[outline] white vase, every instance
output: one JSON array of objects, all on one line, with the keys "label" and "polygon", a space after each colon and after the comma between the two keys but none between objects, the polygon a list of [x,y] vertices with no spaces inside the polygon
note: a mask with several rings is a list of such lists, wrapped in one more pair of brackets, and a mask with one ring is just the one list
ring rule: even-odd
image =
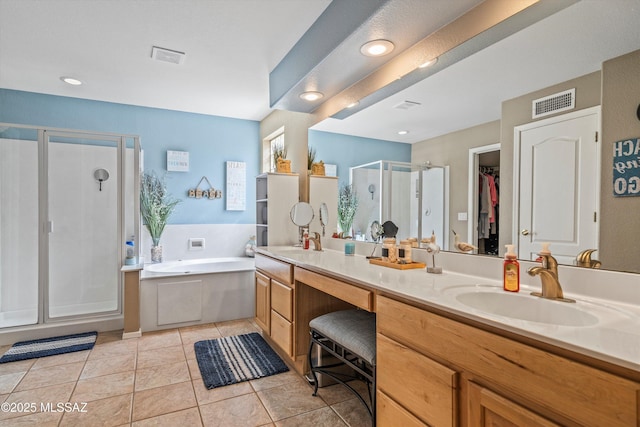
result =
[{"label": "white vase", "polygon": [[162,261],[162,247],[161,245],[151,246],[151,259],[152,263],[161,263]]}]

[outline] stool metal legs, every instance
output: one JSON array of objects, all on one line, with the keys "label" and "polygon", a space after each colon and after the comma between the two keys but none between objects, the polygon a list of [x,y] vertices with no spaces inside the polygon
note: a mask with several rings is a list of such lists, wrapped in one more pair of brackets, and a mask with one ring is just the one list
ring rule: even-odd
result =
[{"label": "stool metal legs", "polygon": [[[374,366],[358,357],[346,349],[312,329],[310,332],[311,337],[308,355],[308,360],[310,371],[314,381],[314,389],[313,396],[317,395],[319,384],[317,373],[323,374],[327,375],[350,390],[360,401],[364,405],[372,419],[373,425],[375,427],[375,366]],[[335,364],[320,366],[313,366],[312,359],[313,345],[317,345],[341,361]],[[343,379],[351,380],[356,379],[364,380],[366,382],[371,404],[370,406],[357,391]],[[333,372],[327,369],[335,368],[346,364],[356,372],[356,376],[340,373]]]}]

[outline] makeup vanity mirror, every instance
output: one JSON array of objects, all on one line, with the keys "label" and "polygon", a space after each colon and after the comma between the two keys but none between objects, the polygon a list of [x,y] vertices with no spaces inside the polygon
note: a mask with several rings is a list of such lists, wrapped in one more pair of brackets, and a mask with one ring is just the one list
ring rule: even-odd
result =
[{"label": "makeup vanity mirror", "polygon": [[323,202],[320,206],[319,211],[319,218],[322,228],[322,233],[321,233],[324,238],[325,234],[325,228],[329,223],[329,214],[327,204]]},{"label": "makeup vanity mirror", "polygon": [[299,242],[302,242],[302,236],[304,228],[309,226],[314,217],[314,209],[309,203],[305,202],[299,202],[294,204],[290,211],[290,217],[292,222],[299,227]]}]

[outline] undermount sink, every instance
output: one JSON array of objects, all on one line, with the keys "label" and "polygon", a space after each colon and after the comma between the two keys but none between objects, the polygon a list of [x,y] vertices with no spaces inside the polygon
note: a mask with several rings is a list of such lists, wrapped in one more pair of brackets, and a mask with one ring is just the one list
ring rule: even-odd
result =
[{"label": "undermount sink", "polygon": [[575,304],[544,299],[522,293],[508,293],[500,291],[482,291],[474,290],[457,293],[454,298],[459,302],[471,308],[495,315],[516,319],[555,325],[580,327],[593,326],[599,322],[598,318]]}]

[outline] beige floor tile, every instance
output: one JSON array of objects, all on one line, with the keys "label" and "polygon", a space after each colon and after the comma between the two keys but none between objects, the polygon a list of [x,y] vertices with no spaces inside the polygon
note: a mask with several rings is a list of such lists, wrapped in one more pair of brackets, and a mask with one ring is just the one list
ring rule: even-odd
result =
[{"label": "beige floor tile", "polygon": [[[319,388],[318,391],[318,395],[329,405],[330,405],[352,399],[356,396],[344,386],[340,384],[336,384],[327,387]],[[365,398],[365,401],[369,402],[368,392],[366,382],[354,380],[349,383],[359,394]]]},{"label": "beige floor tile", "polygon": [[230,426],[239,427],[248,426],[252,427],[270,423],[272,421],[267,412],[255,394],[249,394],[209,404],[200,406],[200,410],[203,421],[205,427]]},{"label": "beige floor tile", "polygon": [[108,375],[92,378],[79,380],[74,391],[72,398],[74,402],[87,402],[106,398],[114,396],[132,393],[134,388],[134,378],[135,374],[133,371],[125,372]]},{"label": "beige floor tile", "polygon": [[288,383],[301,381],[301,379],[297,372],[290,370],[290,371],[250,381],[250,383],[255,391],[259,391],[283,385]]},{"label": "beige floor tile", "polygon": [[195,396],[191,382],[187,382],[160,387],[134,393],[133,414],[133,421],[137,421],[197,406]]},{"label": "beige floor tile", "polygon": [[357,398],[355,398],[332,405],[331,408],[351,427],[371,427],[372,422],[367,410]]},{"label": "beige floor tile", "polygon": [[19,372],[25,372],[29,370],[34,363],[35,363],[36,359],[29,359],[27,360],[11,362],[0,364],[0,375]]},{"label": "beige floor tile", "polygon": [[87,402],[86,407],[82,408],[86,412],[72,411],[65,413],[60,424],[61,427],[74,426],[85,427],[83,426],[102,427],[113,427],[127,424],[131,421],[132,393],[108,398]]},{"label": "beige floor tile", "polygon": [[59,365],[86,361],[87,358],[90,353],[90,350],[81,351],[68,353],[45,357],[39,358],[37,359],[31,368],[33,370],[45,368]]},{"label": "beige floor tile", "polygon": [[187,358],[187,362],[192,380],[200,379],[202,378],[197,361],[198,360]]},{"label": "beige floor tile", "polygon": [[136,354],[138,349],[138,344],[137,340],[133,339],[131,340],[123,340],[104,343],[105,344],[95,345],[90,354],[88,360],[108,358],[130,354]]},{"label": "beige floor tile", "polygon": [[138,352],[137,365],[137,369],[142,369],[160,365],[186,361],[185,355],[182,346],[173,346],[164,348],[147,350]]},{"label": "beige floor tile", "polygon": [[25,376],[26,372],[15,372],[17,373],[12,373],[0,375],[0,393],[5,394],[3,393],[8,393],[12,392],[21,379]]},{"label": "beige floor tile", "polygon": [[259,331],[255,325],[246,319],[242,319],[240,320],[236,320],[216,323],[216,326],[220,332],[223,337],[238,335]]},{"label": "beige floor tile", "polygon": [[219,331],[214,324],[208,324],[202,326],[182,328],[179,330],[182,342],[183,345],[187,345],[192,344],[198,341],[218,338],[222,337]]},{"label": "beige floor tile", "polygon": [[179,331],[175,328],[170,330],[146,333],[140,338],[138,340],[138,349],[141,351],[160,348],[183,345],[182,344]]},{"label": "beige floor tile", "polygon": [[[41,408],[40,403],[46,404],[50,403],[54,405],[60,402],[68,402],[73,390],[75,386],[75,382],[68,383],[11,393],[4,402],[11,403],[36,403],[36,410],[39,412]],[[0,419],[14,418],[25,414],[24,413],[8,412],[0,412]]]},{"label": "beige floor tile", "polygon": [[276,421],[284,419],[326,406],[326,403],[319,397],[312,396],[312,388],[301,379],[298,381],[293,381],[286,384],[257,392],[258,397],[260,398],[272,419]]},{"label": "beige floor tile", "polygon": [[106,375],[123,372],[131,371],[135,370],[136,364],[136,353],[130,353],[128,354],[120,355],[102,359],[92,359],[87,361],[81,374],[80,379],[86,379]]},{"label": "beige floor tile", "polygon": [[10,419],[0,420],[0,427],[21,427],[19,426],[31,427],[35,426],[42,427],[57,427],[63,413],[51,412],[42,412],[40,413],[34,413]]},{"label": "beige floor tile", "polygon": [[200,379],[192,381],[198,404],[201,405],[211,403],[230,398],[246,394],[253,393],[253,390],[251,386],[248,382],[242,382],[209,390],[205,387],[204,382]]},{"label": "beige floor tile", "polygon": [[139,391],[162,386],[179,383],[192,380],[191,379],[186,361],[156,366],[148,368],[136,370],[135,387],[135,392]]},{"label": "beige floor tile", "polygon": [[168,414],[146,419],[132,423],[132,427],[172,427],[179,426],[198,427],[202,426],[200,415],[198,408],[191,408],[179,411]]},{"label": "beige floor tile", "polygon": [[194,348],[194,344],[188,344],[183,346],[183,352],[187,360],[196,360],[196,357]]},{"label": "beige floor tile", "polygon": [[24,377],[15,389],[16,391],[20,391],[70,382],[74,382],[78,379],[84,365],[84,362],[76,362],[67,364],[49,367],[36,370],[30,370]]},{"label": "beige floor tile", "polygon": [[282,420],[278,421],[275,423],[277,427],[334,427],[347,426],[341,418],[329,407],[324,407],[319,409]]}]

